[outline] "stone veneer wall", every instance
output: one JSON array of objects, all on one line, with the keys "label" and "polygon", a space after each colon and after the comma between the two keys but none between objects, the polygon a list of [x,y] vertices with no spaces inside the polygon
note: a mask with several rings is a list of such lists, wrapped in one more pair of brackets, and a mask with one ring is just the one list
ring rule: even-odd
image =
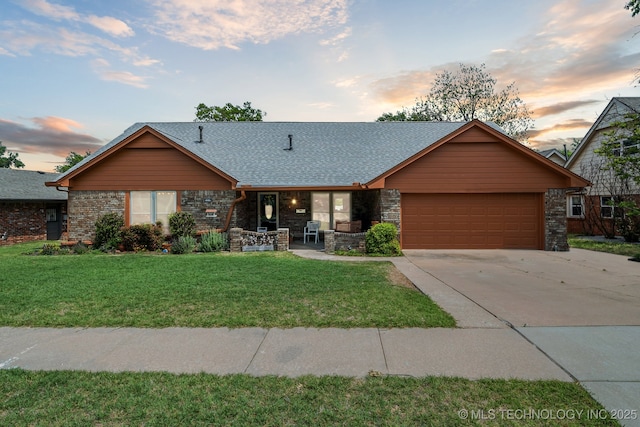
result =
[{"label": "stone veneer wall", "polygon": [[47,235],[47,226],[45,214],[46,210],[46,203],[42,202],[9,202],[7,203],[0,203],[0,237],[6,232],[6,239],[0,239],[0,246],[36,240],[45,240]]},{"label": "stone veneer wall", "polygon": [[544,250],[549,251],[569,251],[569,246],[567,236],[566,199],[566,189],[549,189],[545,194],[544,231]]},{"label": "stone veneer wall", "polygon": [[[240,197],[240,193],[233,190],[185,190],[181,192],[181,211],[191,213],[195,219],[197,230],[204,231],[212,229],[219,229],[225,226],[226,219],[230,208],[236,198]],[[236,226],[237,220],[237,213],[238,207],[235,208],[231,218],[230,227]],[[217,209],[216,217],[206,217],[206,209]]]},{"label": "stone veneer wall", "polygon": [[400,205],[401,195],[399,190],[395,189],[381,189],[379,202],[380,204],[380,221],[394,224],[398,230],[398,234],[400,234]]},{"label": "stone veneer wall", "polygon": [[[236,227],[237,228],[231,228],[228,233],[229,243],[229,248],[230,252],[242,252],[242,246],[243,236],[253,235],[254,237],[264,233],[256,233],[258,232],[244,230]],[[278,235],[274,243],[274,251],[289,251],[289,230],[286,228],[278,228],[278,231],[270,231],[266,233],[269,235]]]},{"label": "stone veneer wall", "polygon": [[366,253],[365,237],[366,239],[366,232],[356,233],[335,232],[334,230],[327,230],[324,232],[325,252],[328,253],[333,253],[336,251],[344,251],[355,250],[362,253]]},{"label": "stone veneer wall", "polygon": [[68,197],[68,240],[71,241],[87,240],[92,241],[95,236],[95,222],[103,215],[114,212],[123,215],[125,207],[125,191],[70,191]]}]

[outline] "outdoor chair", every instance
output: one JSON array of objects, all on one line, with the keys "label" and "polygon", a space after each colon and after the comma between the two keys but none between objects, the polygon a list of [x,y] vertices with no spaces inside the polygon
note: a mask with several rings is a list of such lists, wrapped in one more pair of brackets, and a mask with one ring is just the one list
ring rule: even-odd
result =
[{"label": "outdoor chair", "polygon": [[315,236],[315,242],[317,245],[319,236],[320,221],[307,221],[307,225],[308,226],[304,227],[303,240],[306,245],[307,241],[307,237],[310,236]]}]

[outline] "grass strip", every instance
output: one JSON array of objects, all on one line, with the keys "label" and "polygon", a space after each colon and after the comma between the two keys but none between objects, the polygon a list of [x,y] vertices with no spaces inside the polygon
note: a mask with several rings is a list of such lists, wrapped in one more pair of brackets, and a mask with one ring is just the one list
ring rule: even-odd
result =
[{"label": "grass strip", "polygon": [[426,425],[448,426],[471,425],[506,425],[531,426],[550,425],[573,426],[598,426],[617,425],[579,384],[554,381],[484,380],[475,381],[456,378],[429,377],[425,378],[373,377],[366,378],[318,377],[285,378],[279,377],[254,377],[243,375],[218,376],[206,374],[178,375],[163,373],[96,373],[63,371],[35,372],[17,370],[0,370],[0,425],[23,426],[58,426],[81,425],[119,426],[128,425],[162,426],[171,425],[231,425],[254,426],[310,425],[319,426],[350,425],[364,426],[385,425],[401,426]]},{"label": "grass strip", "polygon": [[640,257],[640,244],[635,244],[623,242],[611,241],[597,241],[589,239],[581,238],[578,236],[573,236],[568,239],[570,247],[608,253],[633,257]]}]

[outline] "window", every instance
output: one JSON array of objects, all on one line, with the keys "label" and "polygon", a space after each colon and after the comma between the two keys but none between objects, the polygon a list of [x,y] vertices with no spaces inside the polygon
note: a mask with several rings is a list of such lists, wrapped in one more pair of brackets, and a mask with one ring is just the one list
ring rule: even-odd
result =
[{"label": "window", "polygon": [[569,195],[568,198],[567,212],[567,216],[571,218],[583,218],[583,195]]},{"label": "window", "polygon": [[349,221],[351,218],[351,193],[347,192],[314,192],[312,195],[312,219],[320,221],[320,230],[335,229],[335,221]]},{"label": "window", "polygon": [[130,224],[156,223],[157,221],[161,221],[165,232],[169,233],[169,222],[168,218],[170,214],[176,212],[176,191],[130,191]]},{"label": "window", "polygon": [[620,142],[620,148],[613,149],[613,155],[619,157],[625,155],[632,155],[640,153],[640,142],[635,139],[628,139]]},{"label": "window", "polygon": [[614,198],[610,196],[601,196],[600,199],[601,203],[600,204],[600,214],[602,218],[606,218],[621,217],[622,215],[622,211],[620,207],[613,207]]}]

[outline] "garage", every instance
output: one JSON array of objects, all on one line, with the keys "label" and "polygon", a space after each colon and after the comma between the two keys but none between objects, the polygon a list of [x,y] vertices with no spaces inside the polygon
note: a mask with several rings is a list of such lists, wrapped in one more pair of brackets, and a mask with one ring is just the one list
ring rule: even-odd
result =
[{"label": "garage", "polygon": [[542,193],[496,193],[474,194],[428,194],[406,193],[401,195],[401,236],[403,249],[543,249],[542,226]]}]

